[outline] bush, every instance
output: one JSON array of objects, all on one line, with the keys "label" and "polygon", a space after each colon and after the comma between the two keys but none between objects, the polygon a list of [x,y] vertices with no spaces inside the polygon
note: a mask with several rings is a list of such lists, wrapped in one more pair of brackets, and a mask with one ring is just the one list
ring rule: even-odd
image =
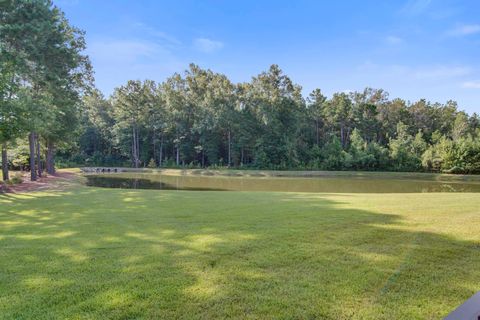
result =
[{"label": "bush", "polygon": [[22,175],[19,173],[17,173],[10,178],[11,179],[3,183],[6,184],[10,185],[19,184],[23,182],[23,180]]},{"label": "bush", "polygon": [[14,184],[19,184],[23,182],[23,180],[22,175],[17,173],[17,174],[14,175],[11,179],[11,183]]},{"label": "bush", "polygon": [[442,171],[445,173],[456,174],[461,174],[465,173],[465,169],[461,167],[457,166],[455,166],[447,170]]},{"label": "bush", "polygon": [[152,158],[151,158],[147,166],[149,168],[156,168],[157,166],[155,160]]}]

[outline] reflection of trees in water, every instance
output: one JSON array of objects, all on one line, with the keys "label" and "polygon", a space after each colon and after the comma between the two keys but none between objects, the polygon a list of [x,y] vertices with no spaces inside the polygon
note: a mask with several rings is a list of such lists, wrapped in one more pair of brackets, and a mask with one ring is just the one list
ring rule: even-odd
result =
[{"label": "reflection of trees in water", "polygon": [[151,180],[143,178],[138,178],[134,177],[130,178],[121,177],[101,176],[95,176],[91,175],[87,177],[87,181],[86,185],[90,186],[108,188],[138,189],[147,189],[170,190],[189,190],[220,191],[224,191],[225,189],[218,188],[200,187],[194,187],[186,186],[182,185],[179,179],[177,179],[175,184],[172,184],[164,182]]},{"label": "reflection of trees in water", "polygon": [[247,179],[239,178],[197,177],[169,176],[148,176],[140,177],[136,175],[130,177],[111,175],[87,175],[87,186],[114,188],[137,189],[182,190],[215,191],[267,191],[290,192],[363,193],[415,193],[438,192],[480,192],[480,184],[464,183],[449,183],[434,181],[402,180],[368,179],[334,178],[305,178],[301,179],[291,178],[251,178]]}]

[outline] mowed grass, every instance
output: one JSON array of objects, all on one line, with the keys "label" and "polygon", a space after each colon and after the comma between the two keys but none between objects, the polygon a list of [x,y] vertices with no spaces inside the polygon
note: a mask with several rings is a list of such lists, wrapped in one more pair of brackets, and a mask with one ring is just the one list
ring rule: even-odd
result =
[{"label": "mowed grass", "polygon": [[0,195],[0,319],[202,319],[225,318],[252,319],[438,319],[446,315],[480,288],[480,195],[471,193],[393,194],[331,194],[252,192],[204,192],[108,189],[77,187],[63,191]]}]

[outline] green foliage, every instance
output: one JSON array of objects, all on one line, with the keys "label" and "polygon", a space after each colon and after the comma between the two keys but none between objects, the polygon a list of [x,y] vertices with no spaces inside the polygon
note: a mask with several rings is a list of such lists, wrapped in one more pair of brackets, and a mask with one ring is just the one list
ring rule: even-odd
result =
[{"label": "green foliage", "polygon": [[342,148],[341,144],[340,139],[334,136],[331,141],[326,144],[324,149],[322,153],[322,158],[324,159],[322,163],[322,169],[329,170],[338,170],[342,169],[343,165],[344,159],[343,160],[345,154]]},{"label": "green foliage", "polygon": [[[340,93],[327,100],[317,88],[305,102],[301,96],[299,86],[295,84],[274,64],[269,70],[253,78],[252,82],[234,86],[222,75],[191,65],[184,75],[176,74],[160,85],[149,82],[128,82],[127,86],[118,88],[111,100],[96,96],[97,104],[107,106],[109,123],[108,128],[116,128],[111,135],[103,135],[103,125],[90,121],[86,122],[83,141],[91,141],[100,136],[106,145],[120,159],[126,160],[135,155],[133,147],[138,148],[138,162],[146,164],[152,159],[164,166],[231,166],[276,169],[289,169],[302,168],[332,170],[353,170],[444,171],[454,165],[465,168],[457,162],[469,158],[458,153],[444,152],[439,156],[442,146],[434,147],[445,137],[475,132],[475,118],[470,119],[465,113],[456,111],[456,104],[449,102],[444,105],[428,103],[422,100],[410,105],[399,99],[389,101],[387,93],[381,90],[368,89],[350,94]],[[452,123],[449,127],[436,119],[450,119]],[[475,167],[470,165],[464,172],[475,172]],[[478,134],[471,134],[473,141],[478,141]],[[92,155],[91,148],[84,150]]]},{"label": "green foliage", "polygon": [[156,168],[157,166],[154,159],[152,158],[151,158],[147,166],[149,168]]},{"label": "green foliage", "polygon": [[393,168],[400,171],[414,171],[418,170],[421,164],[420,154],[425,145],[421,133],[419,133],[414,137],[408,133],[408,126],[400,122],[397,124],[396,137],[390,140],[389,145],[391,159],[393,163]]},{"label": "green foliage", "polygon": [[[70,25],[62,12],[49,1],[10,0],[2,2],[0,19],[0,143],[15,149],[15,141],[31,132],[40,146],[58,152],[60,162],[84,165],[124,165],[129,162],[133,167],[147,166],[152,158],[157,165],[202,167],[215,166],[290,169],[302,168],[336,170],[452,171],[470,173],[478,172],[477,152],[480,136],[480,117],[460,111],[454,101],[433,104],[423,99],[410,104],[399,98],[390,100],[385,90],[368,88],[360,92],[335,93],[329,99],[317,88],[304,100],[301,88],[275,64],[246,83],[234,84],[226,76],[192,64],[183,74],[175,74],[162,83],[131,80],[116,89],[111,97],[105,97],[92,87],[92,72],[88,57],[84,55],[86,45],[83,31]],[[11,163],[15,166],[24,165],[25,155],[16,154]],[[31,153],[27,160],[35,159]]]},{"label": "green foliage", "polygon": [[26,140],[18,139],[10,143],[10,147],[8,155],[9,160],[12,168],[18,170],[23,170],[28,167],[29,153],[28,146]]},{"label": "green foliage", "polygon": [[12,178],[10,180],[11,183],[14,184],[19,184],[23,182],[23,179],[21,174],[17,173],[15,174],[14,174]]},{"label": "green foliage", "polygon": [[434,171],[442,171],[448,173],[468,173],[472,174],[476,173],[480,173],[480,140],[469,135],[469,136],[455,140],[444,137],[441,138],[438,142],[427,149],[423,156],[422,162],[425,168]]},{"label": "green foliage", "polygon": [[356,169],[361,168],[368,167],[374,160],[373,155],[366,152],[367,144],[361,136],[358,129],[354,129],[350,137],[350,144],[351,166]]},{"label": "green foliage", "polygon": [[76,134],[76,126],[78,122],[78,104],[81,96],[91,85],[92,73],[88,57],[84,53],[86,48],[84,32],[70,25],[61,11],[48,0],[29,1],[25,0],[9,0],[1,2],[0,19],[0,143],[8,142],[7,146],[12,144],[19,137],[30,135],[32,148],[29,155],[32,180],[36,178],[36,166],[40,172],[40,163],[36,163],[33,145],[37,145],[39,150],[43,145],[48,146],[51,157],[47,157],[47,170],[53,170],[53,156],[56,145],[72,144]]}]

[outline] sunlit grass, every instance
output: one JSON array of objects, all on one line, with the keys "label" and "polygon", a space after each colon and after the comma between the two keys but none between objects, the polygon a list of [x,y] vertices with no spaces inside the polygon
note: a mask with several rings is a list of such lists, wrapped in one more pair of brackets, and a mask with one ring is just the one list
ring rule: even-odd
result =
[{"label": "sunlit grass", "polygon": [[471,193],[439,194],[328,194],[245,192],[134,191],[77,187],[62,191],[0,196],[0,319],[109,319],[206,318],[305,319],[314,318],[341,319],[437,319],[443,317],[479,289],[480,269],[480,195]]}]

